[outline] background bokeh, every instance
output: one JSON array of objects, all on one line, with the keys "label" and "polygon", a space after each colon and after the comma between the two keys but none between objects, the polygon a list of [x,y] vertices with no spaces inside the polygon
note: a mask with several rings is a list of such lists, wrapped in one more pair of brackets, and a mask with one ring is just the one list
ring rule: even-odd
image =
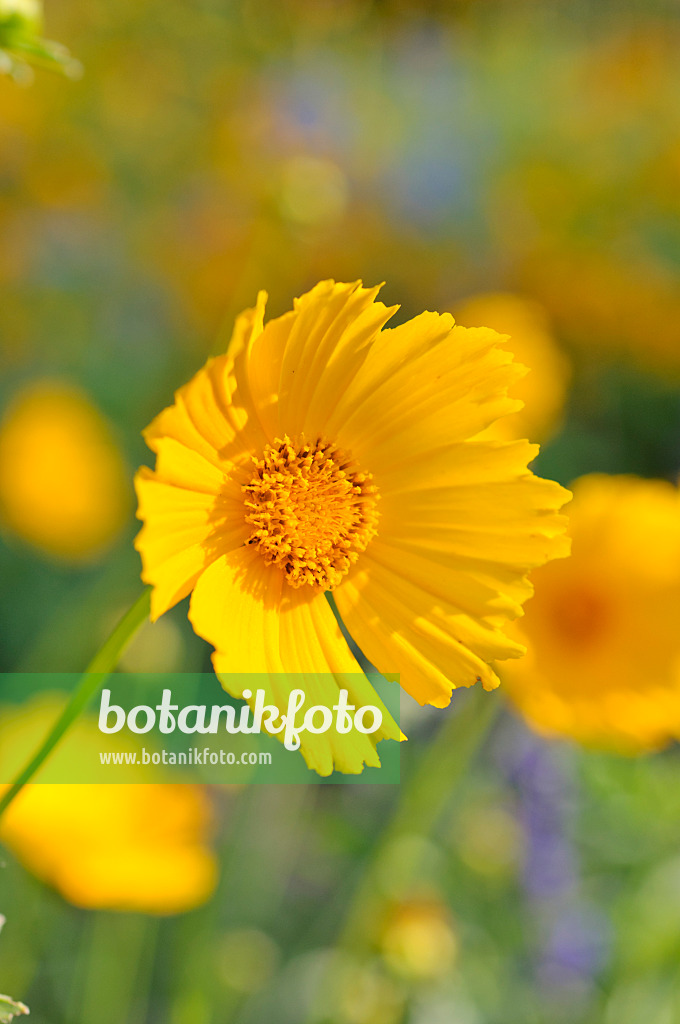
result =
[{"label": "background bokeh", "polygon": [[[545,444],[535,468],[565,484],[591,471],[676,479],[680,464],[680,18],[675,3],[342,0],[48,0],[47,35],[66,44],[85,70],[78,81],[37,69],[32,85],[0,77],[0,671],[79,671],[140,590],[131,476],[146,456],[139,432],[185,379],[225,342],[234,316],[266,287],[274,315],[320,278],[385,282],[384,300],[402,303],[399,320],[431,308],[528,337],[527,430]],[[110,889],[61,882],[56,846],[73,865],[78,852],[54,836],[77,827],[81,850],[105,832],[100,809],[65,793],[56,817],[36,803],[34,837],[9,845],[0,874],[0,989],[29,1003],[34,1024],[302,1024],[567,1024],[670,1024],[680,1018],[680,762],[675,748],[644,757],[621,757],[539,737],[505,709],[455,790],[440,773],[431,778],[443,806],[434,828],[382,834],[401,798],[397,787],[266,787],[208,792],[176,814],[193,847],[217,850],[220,880],[198,908],[176,915],[177,901],[147,906],[138,876]],[[191,632],[182,606],[138,635],[122,666],[137,671],[205,669],[209,651]],[[381,895],[362,941],[332,951],[360,878],[370,877]],[[404,778],[408,780],[430,747],[443,713],[405,707]],[[111,873],[134,860],[135,835],[152,813],[142,804],[113,814]],[[144,848],[162,861],[166,836]]]}]

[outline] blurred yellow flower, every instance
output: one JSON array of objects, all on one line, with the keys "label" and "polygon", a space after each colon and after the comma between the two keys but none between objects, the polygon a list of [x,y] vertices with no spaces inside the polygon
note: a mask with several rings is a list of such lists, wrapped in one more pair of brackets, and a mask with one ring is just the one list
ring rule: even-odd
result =
[{"label": "blurred yellow flower", "polygon": [[[680,363],[680,301],[676,276],[660,261],[650,259],[648,255],[623,258],[611,254],[608,249],[577,248],[572,246],[542,251],[527,264],[524,272],[528,283],[549,309],[561,332],[590,355],[594,353],[601,358],[624,355],[657,372],[677,374]],[[674,169],[673,184],[676,192],[677,173]]]},{"label": "blurred yellow flower", "polygon": [[45,380],[30,385],[15,396],[0,424],[0,524],[37,547],[58,558],[76,561],[91,559],[112,542],[123,526],[129,505],[125,465],[108,425],[86,396],[66,385]]},{"label": "blurred yellow flower", "polygon": [[[209,845],[212,817],[208,795],[197,786],[174,784],[149,784],[132,781],[128,784],[72,785],[47,782],[27,785],[4,814],[0,826],[0,839],[34,875],[59,891],[65,899],[80,907],[171,914],[188,910],[208,900],[216,883],[216,859]],[[46,696],[31,705],[16,709],[4,708],[0,725],[0,770],[2,779],[12,778],[30,750],[34,749],[54,720],[60,705]],[[43,772],[44,780],[57,778],[65,766],[105,748],[96,721],[83,717],[76,722]]]},{"label": "blurred yellow flower", "polygon": [[431,980],[447,975],[452,969],[458,950],[458,942],[448,910],[440,901],[431,899],[407,901],[392,908],[384,924],[380,945],[383,957],[389,966],[398,974],[412,979]]},{"label": "blurred yellow flower", "polygon": [[591,745],[632,751],[659,748],[680,733],[680,493],[668,482],[595,475],[577,481],[570,513],[573,553],[569,560],[541,568],[532,575],[536,591],[521,622],[521,638],[529,647],[528,655],[519,663],[503,667],[508,693],[531,724],[544,733],[567,735]]},{"label": "blurred yellow flower", "polygon": [[508,336],[507,346],[519,363],[524,364],[530,371],[511,388],[511,394],[524,402],[524,407],[515,415],[503,418],[490,427],[484,436],[510,439],[527,437],[542,441],[550,437],[559,427],[571,374],[571,367],[568,359],[553,337],[546,312],[538,303],[509,293],[490,293],[475,295],[456,307],[457,320],[463,324],[482,324]]},{"label": "blurred yellow flower", "polygon": [[[421,703],[447,706],[453,688],[481,682],[490,689],[499,683],[490,661],[521,656],[524,648],[507,638],[502,627],[518,615],[531,590],[526,571],[569,550],[559,509],[569,495],[558,484],[536,478],[526,468],[538,450],[527,443],[474,439],[496,419],[520,407],[506,392],[520,373],[493,330],[456,327],[451,316],[425,313],[392,330],[381,329],[396,310],[376,301],[378,289],[324,281],[296,302],[294,310],[263,325],[265,297],[238,318],[228,353],[208,362],[145,431],[146,440],[157,456],[156,470],[141,468],[136,480],[143,528],[136,541],[143,560],[143,580],[153,585],[152,615],[155,619],[193,590],[189,615],[196,632],[216,648],[213,661],[217,673],[324,673],[314,698],[331,707],[337,703],[338,687],[346,687],[354,704],[378,703],[340,631],[324,592],[331,591],[351,637],[380,671],[400,673],[402,686]],[[386,711],[382,731],[372,736],[305,735],[302,750],[309,765],[322,774],[379,764],[374,742],[400,733]]]},{"label": "blurred yellow flower", "polygon": [[207,800],[201,789],[177,784],[49,785],[29,784],[7,811],[0,831],[0,837],[30,872],[57,889],[68,901],[80,907],[171,914],[186,911],[205,902],[213,891],[216,878],[215,858],[205,844],[209,817]]}]

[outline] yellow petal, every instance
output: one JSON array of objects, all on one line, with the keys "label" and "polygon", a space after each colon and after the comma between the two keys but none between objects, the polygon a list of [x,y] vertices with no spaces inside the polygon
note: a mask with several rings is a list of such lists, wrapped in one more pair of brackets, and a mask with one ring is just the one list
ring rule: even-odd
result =
[{"label": "yellow petal", "polygon": [[365,289],[357,282],[345,285],[325,280],[295,302],[295,319],[291,322],[290,331],[282,361],[279,388],[279,429],[293,436],[303,433],[310,438],[325,434],[330,414],[361,367],[381,329],[397,307],[390,309],[375,300],[379,288]]},{"label": "yellow petal", "polygon": [[[248,533],[241,506],[237,498],[238,490],[234,487],[231,493],[225,484],[221,494],[185,487],[165,481],[156,473],[143,466],[134,479],[139,503],[138,516],[146,522],[135,540],[135,546],[141,555],[143,566],[142,579],[153,586],[151,601],[152,622],[188,594],[202,571],[218,556],[243,544]],[[208,466],[200,457],[177,444],[178,450]]]},{"label": "yellow petal", "polygon": [[[432,601],[428,594],[393,572],[386,571],[365,557],[363,571],[356,572],[335,591],[335,598],[342,618],[350,633],[365,655],[384,674],[400,673],[401,686],[420,703],[443,707],[449,703],[452,689],[481,682],[487,690],[498,686],[498,678],[491,667],[453,634],[452,629],[464,633],[465,617],[461,616],[456,620]],[[513,652],[508,642],[497,647],[506,658]]]},{"label": "yellow petal", "polygon": [[335,432],[340,429],[357,407],[369,402],[378,388],[395,373],[413,362],[446,339],[454,326],[453,318],[448,314],[440,314],[425,312],[398,327],[384,330],[375,340],[366,358],[348,389],[339,398],[328,425],[330,431]]},{"label": "yellow petal", "polygon": [[142,468],[135,480],[139,501],[138,516],[146,522],[135,542],[143,561],[143,580],[153,585],[152,616],[154,620],[190,592],[201,572],[219,555],[243,544],[247,536],[241,487],[253,452],[266,443],[251,397],[244,369],[248,350],[261,332],[266,294],[260,293],[256,307],[237,318],[228,353],[210,361],[175,395],[175,403],[160,414],[144,432],[147,442],[157,456],[155,472]]},{"label": "yellow petal", "polygon": [[[191,599],[190,618],[196,632],[216,648],[212,663],[226,688],[238,698],[245,688],[265,688],[267,700],[285,711],[290,690],[299,685],[307,695],[306,707],[316,703],[332,708],[337,702],[340,689],[348,689],[350,704],[378,706],[384,715],[381,729],[372,736],[352,733],[342,737],[333,730],[316,735],[301,733],[301,751],[309,767],[323,775],[331,774],[334,766],[345,773],[361,772],[363,766],[380,764],[375,745],[381,738],[399,738],[399,729],[359,667],[341,633],[324,595],[307,588],[294,589],[287,585],[280,570],[265,566],[258,554],[245,547],[219,558],[200,576]],[[247,675],[262,674],[254,683]]]},{"label": "yellow petal", "polygon": [[260,452],[267,441],[272,441],[278,432],[278,388],[281,362],[288,338],[290,326],[295,314],[289,313],[263,326],[267,293],[262,291],[258,293],[256,306],[251,310],[247,310],[237,318],[233,334],[227,350],[227,362],[233,365],[233,390],[230,401],[237,410],[245,410],[248,418],[246,425],[241,427],[241,436],[251,452]]},{"label": "yellow petal", "polygon": [[[336,432],[341,444],[375,472],[445,445],[465,440],[478,433],[499,417],[521,408],[521,402],[507,397],[507,388],[526,371],[512,361],[512,356],[501,347],[502,338],[490,329],[468,329],[452,326],[448,315],[432,320],[432,314],[425,314],[401,327],[381,332],[371,349],[369,356],[345,393],[342,408],[336,410],[328,425]],[[389,351],[393,343],[402,354],[401,362],[395,366]]]},{"label": "yellow petal", "polygon": [[449,446],[376,476],[382,495],[379,532],[352,575],[336,590],[337,605],[352,636],[379,671],[400,673],[402,686],[420,701],[442,706],[448,702],[452,688],[481,680],[487,688],[497,685],[498,680],[488,662],[522,655],[522,646],[506,638],[500,628],[521,612],[521,605],[533,592],[526,576],[529,568],[569,552],[564,533],[565,519],[556,512],[570,494],[558,485],[532,476],[525,466],[535,449],[526,443],[470,442]]},{"label": "yellow petal", "polygon": [[248,358],[248,350],[255,342],[262,330],[266,293],[260,292],[255,308],[244,312],[237,318],[229,348],[225,354],[212,359],[185,385],[176,392],[174,404],[161,412],[143,433],[147,443],[154,452],[164,439],[172,438],[219,468],[226,462],[246,462],[250,452],[263,446],[266,441],[257,415],[256,402],[251,396],[245,369]]},{"label": "yellow petal", "polygon": [[527,462],[535,455],[536,447],[524,442],[470,442],[445,447],[374,474],[381,496],[379,538],[389,544],[419,552],[436,551],[444,558],[460,558],[460,567],[468,560],[514,566],[520,576],[548,559],[568,555],[569,543],[564,534],[567,520],[557,512],[570,499],[570,493],[555,482],[536,477],[527,469]]},{"label": "yellow petal", "polygon": [[279,415],[279,386],[283,356],[296,316],[293,311],[268,322],[262,333],[252,335],[248,345],[247,358],[244,363],[237,362],[237,372],[247,375],[248,390],[265,434],[270,441],[281,434]]}]

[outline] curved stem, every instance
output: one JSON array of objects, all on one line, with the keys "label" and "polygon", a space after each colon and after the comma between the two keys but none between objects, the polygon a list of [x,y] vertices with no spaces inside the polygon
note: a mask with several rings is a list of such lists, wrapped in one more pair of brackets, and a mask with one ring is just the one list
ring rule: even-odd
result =
[{"label": "curved stem", "polygon": [[150,591],[147,587],[134,603],[90,662],[60,716],[41,746],[0,800],[0,817],[4,813],[22,789],[33,777],[70,727],[97,692],[105,679],[114,669],[122,652],[139,628],[148,619],[150,603]]}]

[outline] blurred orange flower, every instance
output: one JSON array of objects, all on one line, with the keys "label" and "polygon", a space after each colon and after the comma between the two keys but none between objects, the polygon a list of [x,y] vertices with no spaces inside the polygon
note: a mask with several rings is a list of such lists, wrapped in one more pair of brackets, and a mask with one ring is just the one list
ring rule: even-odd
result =
[{"label": "blurred orange flower", "polygon": [[483,325],[509,337],[506,346],[513,354],[517,362],[526,366],[530,371],[513,385],[510,394],[524,401],[524,407],[514,415],[498,420],[483,436],[503,439],[528,438],[543,442],[558,429],[571,375],[570,362],[552,335],[547,314],[540,304],[510,293],[477,294],[455,307],[456,320],[464,326]]},{"label": "blurred orange flower", "polygon": [[577,481],[570,511],[572,558],[542,567],[534,573],[535,595],[528,603],[518,633],[529,649],[525,659],[502,668],[507,691],[532,726],[545,733],[567,735],[591,745],[629,751],[657,749],[680,734],[680,492],[668,482],[595,475]]}]

